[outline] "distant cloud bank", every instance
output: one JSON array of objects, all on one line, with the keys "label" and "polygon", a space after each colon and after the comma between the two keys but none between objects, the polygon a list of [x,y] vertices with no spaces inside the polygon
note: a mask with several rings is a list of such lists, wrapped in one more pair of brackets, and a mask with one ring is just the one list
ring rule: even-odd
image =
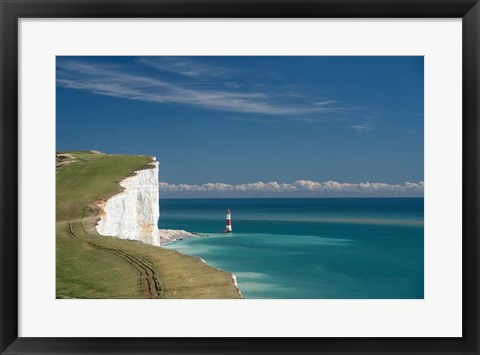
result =
[{"label": "distant cloud bank", "polygon": [[179,197],[191,198],[202,197],[422,197],[424,190],[424,182],[406,182],[402,184],[374,183],[369,182],[359,183],[345,183],[334,181],[319,182],[307,180],[298,180],[292,183],[264,182],[259,182],[235,185],[222,183],[208,183],[200,185],[159,183],[160,193],[162,197],[170,197],[174,198]]}]

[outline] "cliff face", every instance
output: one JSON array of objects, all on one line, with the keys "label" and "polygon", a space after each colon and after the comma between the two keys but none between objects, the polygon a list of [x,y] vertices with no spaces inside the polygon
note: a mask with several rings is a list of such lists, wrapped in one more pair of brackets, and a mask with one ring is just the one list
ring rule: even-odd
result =
[{"label": "cliff face", "polygon": [[137,171],[135,175],[122,180],[120,184],[124,189],[124,191],[109,198],[106,202],[99,204],[100,211],[100,220],[96,227],[97,230],[100,235],[117,237],[123,239],[138,240],[151,245],[159,246],[160,242],[157,225],[159,217],[158,161],[151,162],[152,168],[143,170]]}]

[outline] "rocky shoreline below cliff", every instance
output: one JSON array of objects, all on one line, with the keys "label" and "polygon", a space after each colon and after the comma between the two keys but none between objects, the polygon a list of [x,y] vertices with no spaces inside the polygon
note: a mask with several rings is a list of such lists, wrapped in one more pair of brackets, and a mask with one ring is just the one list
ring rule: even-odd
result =
[{"label": "rocky shoreline below cliff", "polygon": [[163,229],[159,229],[158,232],[161,247],[163,245],[169,244],[175,241],[189,238],[198,237],[209,237],[207,236],[209,235],[205,234],[194,233],[183,230]]}]

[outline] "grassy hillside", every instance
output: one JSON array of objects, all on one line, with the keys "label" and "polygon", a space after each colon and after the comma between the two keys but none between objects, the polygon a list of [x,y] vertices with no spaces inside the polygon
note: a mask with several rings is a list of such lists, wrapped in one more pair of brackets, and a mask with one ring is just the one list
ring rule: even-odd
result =
[{"label": "grassy hillside", "polygon": [[57,157],[56,199],[56,298],[238,298],[239,294],[231,281],[230,275],[220,270],[212,268],[202,263],[199,258],[183,255],[175,251],[163,249],[138,242],[102,236],[98,235],[95,230],[96,216],[96,201],[107,198],[121,191],[119,181],[139,170],[147,168],[151,158],[143,156],[109,155],[89,152],[67,152]]}]

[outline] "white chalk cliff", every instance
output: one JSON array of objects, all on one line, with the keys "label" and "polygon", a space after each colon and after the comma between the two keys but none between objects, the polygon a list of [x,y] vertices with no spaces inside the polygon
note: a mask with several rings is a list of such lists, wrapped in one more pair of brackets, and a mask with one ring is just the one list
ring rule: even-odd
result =
[{"label": "white chalk cliff", "polygon": [[100,213],[100,219],[96,227],[97,230],[100,235],[117,237],[123,239],[138,240],[151,245],[160,246],[160,241],[157,224],[159,217],[159,191],[158,178],[159,170],[158,163],[154,158],[150,168],[144,170],[136,171],[134,176],[128,177],[121,181],[120,184],[124,189],[124,191],[113,196],[103,203],[99,203]]}]

